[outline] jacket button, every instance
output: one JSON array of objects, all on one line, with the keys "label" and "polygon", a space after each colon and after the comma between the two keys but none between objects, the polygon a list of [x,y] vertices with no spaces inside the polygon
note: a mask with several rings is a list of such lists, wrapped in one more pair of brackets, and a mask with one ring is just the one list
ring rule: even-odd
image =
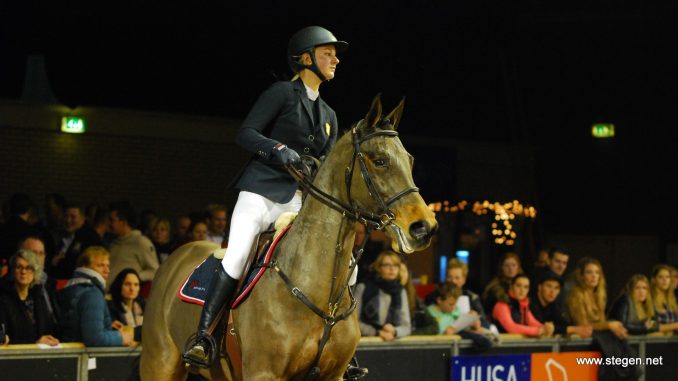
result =
[{"label": "jacket button", "polygon": [[308,138],[309,140],[313,141],[314,139],[314,135],[309,135]]},{"label": "jacket button", "polygon": [[310,151],[309,147],[306,147],[303,149],[304,153],[309,153]]}]

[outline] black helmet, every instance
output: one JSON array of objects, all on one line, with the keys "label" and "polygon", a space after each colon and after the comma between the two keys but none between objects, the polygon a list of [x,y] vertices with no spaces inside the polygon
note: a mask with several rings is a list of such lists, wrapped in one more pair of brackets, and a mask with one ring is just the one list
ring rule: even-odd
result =
[{"label": "black helmet", "polygon": [[[344,52],[348,47],[348,43],[344,41],[340,41],[327,29],[317,26],[309,26],[297,31],[290,39],[288,45],[288,62],[290,67],[293,72],[297,73],[306,68],[314,72],[322,80],[326,80],[318,68],[315,62],[314,51],[314,47],[325,45],[334,45],[338,52]],[[305,52],[309,52],[312,63],[309,67],[298,62],[300,56]]]}]

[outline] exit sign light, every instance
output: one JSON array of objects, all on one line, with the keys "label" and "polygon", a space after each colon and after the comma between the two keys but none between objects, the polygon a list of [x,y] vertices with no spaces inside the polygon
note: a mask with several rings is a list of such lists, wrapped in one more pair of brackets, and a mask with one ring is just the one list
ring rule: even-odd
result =
[{"label": "exit sign light", "polygon": [[85,123],[83,118],[77,117],[62,117],[61,124],[61,131],[65,133],[70,133],[81,134],[85,132]]},{"label": "exit sign light", "polygon": [[596,138],[611,138],[615,136],[615,128],[614,124],[599,123],[592,126],[592,136]]}]

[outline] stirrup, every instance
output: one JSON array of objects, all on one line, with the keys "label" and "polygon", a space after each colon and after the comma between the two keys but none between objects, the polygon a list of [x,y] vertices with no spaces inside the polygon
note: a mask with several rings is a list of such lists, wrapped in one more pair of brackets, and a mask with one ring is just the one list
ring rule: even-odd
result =
[{"label": "stirrup", "polygon": [[210,368],[214,362],[218,350],[216,340],[211,336],[205,333],[199,333],[192,334],[188,339],[181,359],[188,365],[204,368]]},{"label": "stirrup", "polygon": [[360,367],[358,363],[356,358],[354,357],[349,364],[344,374],[343,381],[359,381],[363,379],[369,373],[368,368],[364,368]]}]

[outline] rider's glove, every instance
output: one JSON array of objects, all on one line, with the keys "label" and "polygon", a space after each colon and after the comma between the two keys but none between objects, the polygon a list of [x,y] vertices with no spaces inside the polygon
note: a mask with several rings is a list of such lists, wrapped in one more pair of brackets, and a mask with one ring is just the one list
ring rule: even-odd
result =
[{"label": "rider's glove", "polygon": [[298,153],[294,150],[282,144],[277,144],[273,149],[272,153],[274,158],[278,161],[284,165],[289,165],[299,163],[301,159]]}]

